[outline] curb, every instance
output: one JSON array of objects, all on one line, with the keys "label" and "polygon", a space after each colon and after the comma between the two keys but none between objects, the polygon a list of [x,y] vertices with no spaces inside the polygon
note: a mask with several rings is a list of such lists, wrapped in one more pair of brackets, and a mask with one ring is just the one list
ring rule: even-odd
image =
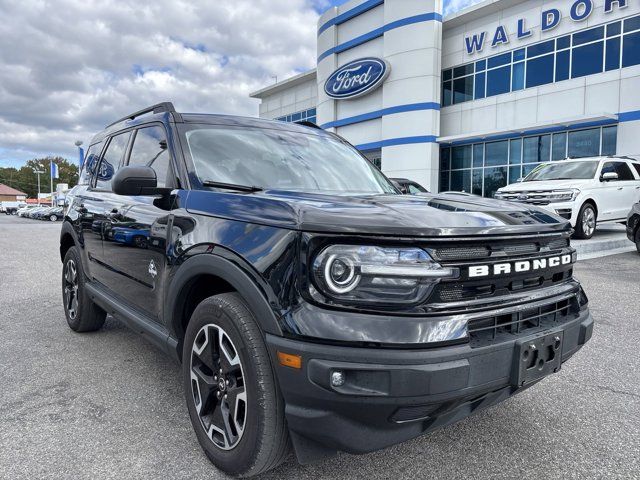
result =
[{"label": "curb", "polygon": [[573,245],[577,252],[578,256],[578,260],[584,260],[592,258],[597,258],[636,250],[636,246],[625,237],[624,238],[612,240],[596,242],[592,243],[586,242],[579,245]]}]

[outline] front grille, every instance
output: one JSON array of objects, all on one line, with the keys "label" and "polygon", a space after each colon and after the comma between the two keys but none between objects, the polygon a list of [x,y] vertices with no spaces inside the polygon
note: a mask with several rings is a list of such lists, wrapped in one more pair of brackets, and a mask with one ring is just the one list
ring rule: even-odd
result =
[{"label": "front grille", "polygon": [[518,192],[502,192],[496,195],[497,199],[528,204],[537,205],[549,205],[552,201],[548,198],[553,193],[549,191],[520,191]]},{"label": "front grille", "polygon": [[528,255],[561,249],[569,246],[569,238],[549,238],[539,237],[533,240],[531,239],[524,239],[521,241],[496,241],[471,244],[456,246],[449,246],[437,247],[430,251],[432,255],[436,260],[447,261],[457,261],[480,260],[497,257],[513,257],[521,255]]},{"label": "front grille", "polygon": [[438,259],[445,260],[464,260],[488,258],[491,254],[490,248],[486,246],[471,246],[467,247],[451,247],[439,248],[435,250],[435,254]]},{"label": "front grille", "polygon": [[498,339],[504,339],[537,329],[549,328],[575,318],[579,313],[579,303],[578,296],[576,295],[571,298],[555,302],[535,308],[524,310],[518,312],[478,319],[470,321],[468,325],[468,331],[472,348],[483,346],[494,342]]}]

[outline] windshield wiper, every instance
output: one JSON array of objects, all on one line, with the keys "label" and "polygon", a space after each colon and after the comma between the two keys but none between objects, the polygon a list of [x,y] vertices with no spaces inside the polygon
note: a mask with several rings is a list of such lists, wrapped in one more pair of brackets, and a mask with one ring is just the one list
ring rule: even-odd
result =
[{"label": "windshield wiper", "polygon": [[256,192],[263,191],[263,188],[255,186],[249,186],[238,184],[234,184],[214,181],[212,180],[204,180],[202,183],[203,186],[223,189],[230,190],[234,190],[242,192],[246,192],[251,193]]}]

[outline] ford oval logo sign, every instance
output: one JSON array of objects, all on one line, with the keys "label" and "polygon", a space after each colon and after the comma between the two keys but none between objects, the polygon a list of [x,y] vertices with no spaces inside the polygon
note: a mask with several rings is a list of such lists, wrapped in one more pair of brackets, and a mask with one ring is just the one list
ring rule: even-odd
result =
[{"label": "ford oval logo sign", "polygon": [[386,61],[376,58],[363,58],[349,63],[336,70],[326,81],[324,89],[326,94],[330,97],[337,99],[349,99],[358,97],[367,94],[371,92],[381,85],[390,72],[390,66]]}]

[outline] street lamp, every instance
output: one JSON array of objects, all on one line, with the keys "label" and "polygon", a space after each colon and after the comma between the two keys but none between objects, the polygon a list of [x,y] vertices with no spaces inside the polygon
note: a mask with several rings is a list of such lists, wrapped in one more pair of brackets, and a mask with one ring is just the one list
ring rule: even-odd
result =
[{"label": "street lamp", "polygon": [[84,161],[84,151],[81,147],[84,143],[80,140],[75,141],[75,145],[78,149],[79,159],[79,174],[82,169]]},{"label": "street lamp", "polygon": [[36,175],[37,173],[38,192],[38,198],[37,196],[38,205],[40,205],[40,175],[45,173],[44,170],[40,170],[39,168],[32,168],[32,169]]}]

